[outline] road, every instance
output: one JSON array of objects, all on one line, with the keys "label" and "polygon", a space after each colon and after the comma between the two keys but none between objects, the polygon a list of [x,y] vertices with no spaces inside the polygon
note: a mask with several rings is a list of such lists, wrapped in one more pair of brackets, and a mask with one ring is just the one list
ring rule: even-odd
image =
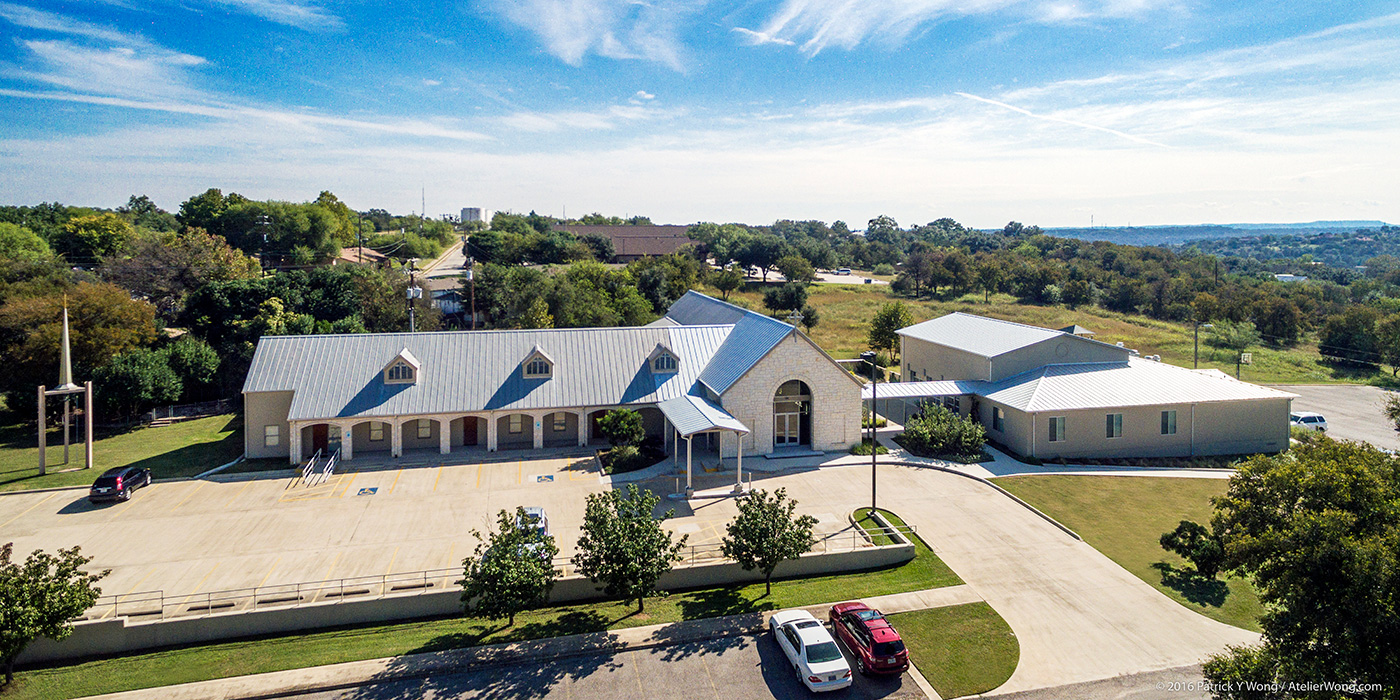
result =
[{"label": "road", "polygon": [[[650,700],[654,698],[712,700],[783,699],[804,700],[813,696],[796,678],[778,645],[767,635],[744,636],[620,653],[566,658],[539,664],[525,664],[423,679],[372,684],[349,689],[297,696],[322,700],[402,700],[445,697],[479,700],[538,698],[621,700]],[[925,696],[908,676],[889,679],[868,679],[857,676],[850,691],[837,694],[849,699],[921,699]]]},{"label": "road", "polygon": [[1311,411],[1323,414],[1328,422],[1328,434],[1333,438],[1366,442],[1383,449],[1400,450],[1400,436],[1384,417],[1382,410],[1385,397],[1393,392],[1367,385],[1281,385],[1272,387],[1297,394],[1301,397],[1294,400],[1292,406],[1293,411]]}]

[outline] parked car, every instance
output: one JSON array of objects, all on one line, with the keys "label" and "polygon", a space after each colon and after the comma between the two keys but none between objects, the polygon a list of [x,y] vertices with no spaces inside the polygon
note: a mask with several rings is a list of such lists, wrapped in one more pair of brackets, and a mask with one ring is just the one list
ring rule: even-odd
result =
[{"label": "parked car", "polygon": [[851,268],[840,268],[836,271],[838,275],[851,275],[852,273]]},{"label": "parked car", "polygon": [[835,641],[818,620],[805,610],[792,610],[775,613],[770,619],[769,626],[773,637],[793,667],[798,678],[810,691],[819,692],[836,690],[848,687],[853,683],[851,670]]},{"label": "parked car", "polygon": [[132,467],[120,467],[107,470],[97,478],[90,489],[89,497],[90,503],[111,500],[125,501],[130,499],[132,491],[150,484],[152,480],[151,470]]},{"label": "parked car", "polygon": [[[525,512],[524,519],[516,521],[519,528],[533,528],[545,539],[552,538],[548,517],[543,507],[533,506],[524,507]],[[546,556],[543,547],[538,543],[530,543],[523,546],[530,551],[538,553],[541,558]]]},{"label": "parked car", "polygon": [[1325,417],[1321,414],[1313,412],[1294,412],[1290,414],[1290,426],[1323,432],[1327,432],[1327,423]]},{"label": "parked car", "polygon": [[835,605],[830,609],[829,620],[834,633],[852,654],[857,670],[864,674],[902,674],[909,666],[908,652],[899,634],[882,614],[860,602],[847,602]]}]

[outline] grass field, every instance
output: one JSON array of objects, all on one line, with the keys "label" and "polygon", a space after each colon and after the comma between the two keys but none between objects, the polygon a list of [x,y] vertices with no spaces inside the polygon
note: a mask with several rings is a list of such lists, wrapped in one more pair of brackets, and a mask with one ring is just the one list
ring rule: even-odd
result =
[{"label": "grass field", "polygon": [[[1120,341],[1144,355],[1161,355],[1166,362],[1190,368],[1193,360],[1193,335],[1191,326],[1107,311],[1098,307],[1082,307],[1074,311],[1063,307],[1020,304],[1014,297],[1004,294],[992,295],[988,304],[980,293],[969,293],[953,299],[912,301],[892,295],[887,287],[819,283],[810,289],[809,304],[820,312],[820,322],[809,335],[824,349],[838,359],[854,358],[868,348],[866,340],[870,321],[878,307],[893,300],[903,300],[910,306],[915,323],[958,311],[1054,329],[1077,323],[1096,332],[1095,340],[1113,343]],[[1324,362],[1315,344],[1303,343],[1291,349],[1252,348],[1253,364],[1242,368],[1241,379],[1259,383],[1283,383],[1386,382],[1389,377],[1384,372],[1335,367]],[[1235,373],[1234,354],[1212,348],[1205,341],[1209,332],[1203,332],[1200,347],[1200,366]],[[751,284],[744,290],[731,294],[731,300],[739,300],[753,310],[764,311],[761,284]]]},{"label": "grass field", "polygon": [[1228,482],[1218,479],[1161,478],[1116,476],[1045,475],[1000,478],[996,483],[1079,533],[1087,542],[1132,573],[1187,607],[1218,621],[1259,632],[1258,617],[1262,610],[1256,591],[1247,580],[1234,578],[1207,582],[1183,572],[1184,560],[1160,547],[1157,539],[1184,519],[1207,524],[1212,514],[1211,497],[1223,494]]},{"label": "grass field", "polygon": [[986,603],[980,602],[890,615],[890,619],[905,641],[914,665],[943,698],[955,698],[989,691],[1003,684],[1013,673],[1019,662],[1019,645],[1014,633],[1000,616]]},{"label": "grass field", "polygon": [[[189,477],[236,459],[243,452],[242,421],[236,414],[224,414],[155,428],[143,427],[98,437],[94,444],[94,465],[92,470],[83,470],[83,447],[79,443],[70,448],[70,465],[62,465],[63,453],[61,433],[51,433],[47,453],[49,474],[39,477],[37,469],[38,456],[37,437],[30,427],[17,425],[0,428],[0,491],[59,487],[90,484],[100,472],[110,468],[130,465],[152,469],[154,478]],[[55,436],[59,442],[58,447],[51,446]],[[63,471],[73,466],[80,467],[74,471]]]},{"label": "grass field", "polygon": [[960,584],[961,580],[924,544],[916,541],[916,558],[900,566],[850,574],[775,581],[772,594],[765,597],[763,583],[736,585],[673,594],[646,600],[645,614],[637,615],[635,604],[609,601],[553,607],[519,615],[513,628],[501,622],[454,618],[336,630],[182,648],[19,672],[14,686],[0,694],[4,700],[66,698],[351,661],[511,641],[533,639],[795,607]]}]

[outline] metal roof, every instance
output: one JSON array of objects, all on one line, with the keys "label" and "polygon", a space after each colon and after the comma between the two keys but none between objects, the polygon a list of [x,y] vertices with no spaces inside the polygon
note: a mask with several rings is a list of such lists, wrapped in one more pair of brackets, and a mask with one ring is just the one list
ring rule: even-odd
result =
[{"label": "metal roof", "polygon": [[993,357],[1050,339],[1069,335],[1064,332],[969,314],[957,312],[900,329],[897,334],[922,340],[987,357]]},{"label": "metal roof", "polygon": [[[264,337],[259,341],[243,392],[295,391],[288,420],[358,416],[393,416],[491,410],[561,408],[651,403],[687,394],[697,378],[735,329],[731,326],[692,326],[667,328],[616,328],[332,335]],[[416,382],[411,384],[384,384],[381,368],[406,348],[422,363]],[[538,348],[555,362],[551,378],[524,380],[521,362]],[[646,359],[659,343],[664,343],[678,356],[678,371],[652,375]]]},{"label": "metal roof", "polygon": [[[977,380],[942,380],[930,381],[881,383],[875,391],[875,398],[881,399],[956,396],[977,394],[988,386],[988,382]],[[862,400],[870,400],[872,396],[872,384],[866,383],[862,388]]]},{"label": "metal roof", "polygon": [[680,434],[684,437],[713,430],[727,430],[742,434],[749,434],[749,428],[719,407],[703,398],[691,395],[685,395],[659,402],[657,406]]},{"label": "metal roof", "polygon": [[722,395],[758,361],[783,339],[794,330],[794,326],[743,308],[690,290],[668,310],[667,317],[686,326],[697,324],[733,324],[734,329],[699,377],[699,381],[718,395]]},{"label": "metal roof", "polygon": [[1199,403],[1264,399],[1297,398],[1295,394],[1145,359],[1131,358],[1126,362],[1047,365],[992,384],[977,394],[1026,412],[1034,412]]}]

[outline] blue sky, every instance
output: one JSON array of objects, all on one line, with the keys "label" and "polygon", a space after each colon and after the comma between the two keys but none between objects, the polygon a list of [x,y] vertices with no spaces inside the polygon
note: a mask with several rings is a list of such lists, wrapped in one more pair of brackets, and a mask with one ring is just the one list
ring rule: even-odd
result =
[{"label": "blue sky", "polygon": [[0,204],[53,201],[114,207],[143,192],[168,209],[210,186],[261,199],[309,200],[327,188],[355,208],[418,211],[422,190],[431,216],[469,206],[555,214],[645,214],[660,222],[735,221],[759,224],[782,218],[844,219],[855,228],[882,212],[907,225],[949,216],[973,226],[999,226],[1010,220],[1053,226],[1367,219],[1400,220],[1400,16],[1393,2],[1302,3],[1141,0],[471,0],[452,3],[291,0],[0,0]]}]

